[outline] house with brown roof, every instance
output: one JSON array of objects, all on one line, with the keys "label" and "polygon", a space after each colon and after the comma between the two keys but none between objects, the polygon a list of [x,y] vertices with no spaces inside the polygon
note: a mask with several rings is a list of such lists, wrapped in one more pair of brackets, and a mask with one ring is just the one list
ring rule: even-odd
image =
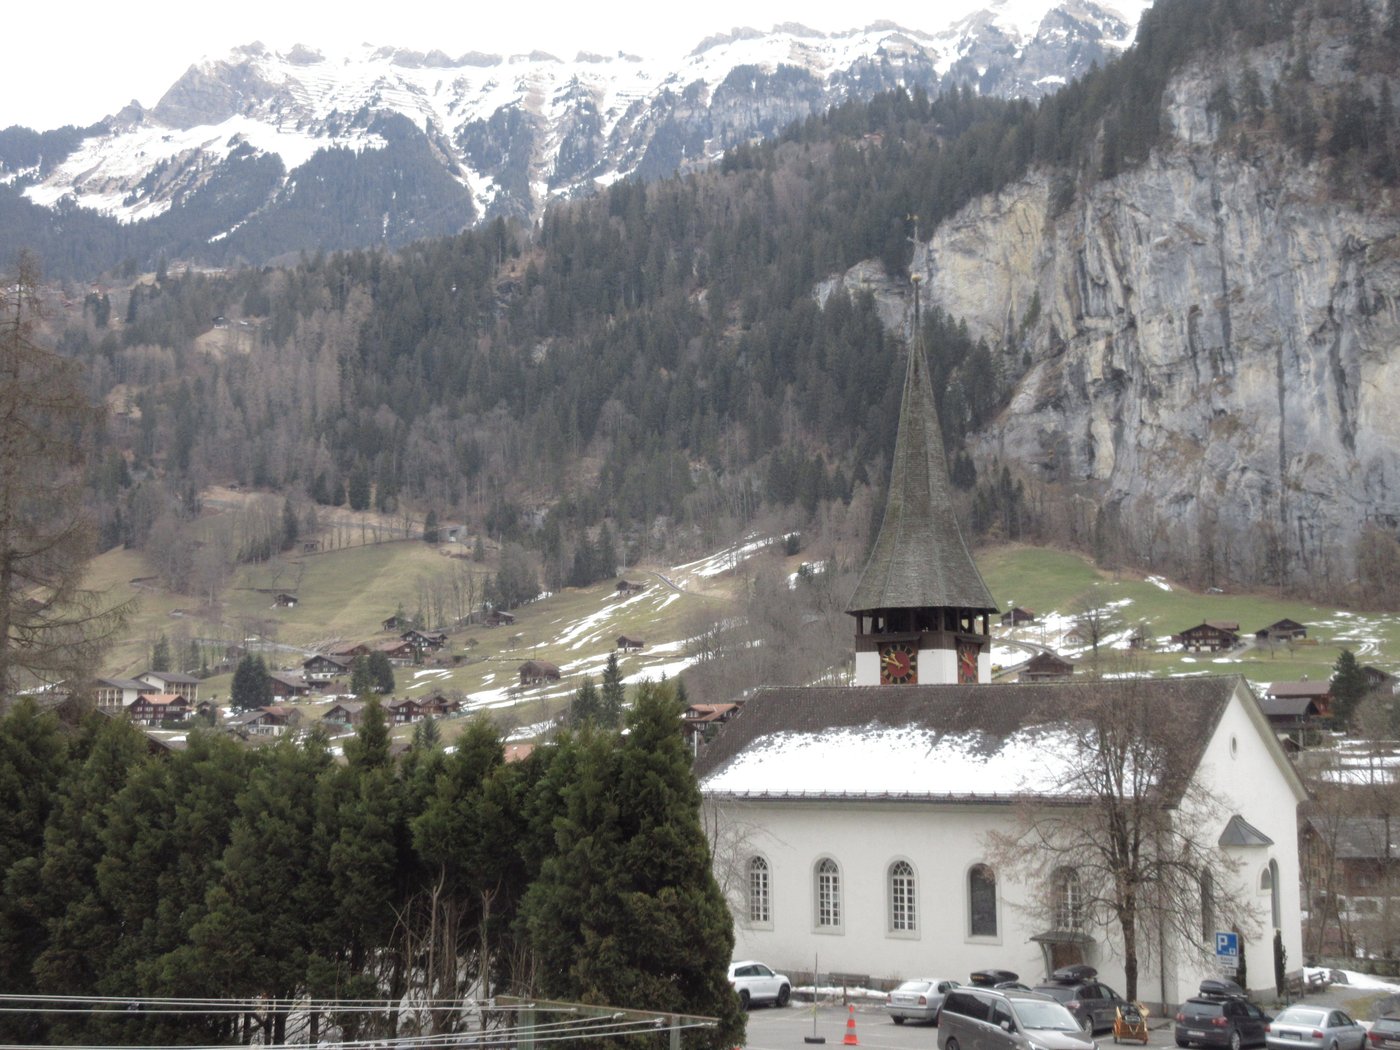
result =
[{"label": "house with brown roof", "polygon": [[346,727],[358,726],[362,719],[365,703],[357,701],[339,701],[333,705],[322,714],[322,721],[331,724]]},{"label": "house with brown roof", "polygon": [[112,677],[96,679],[93,690],[95,703],[98,709],[114,711],[124,710],[139,696],[145,694],[156,694],[162,691],[158,686],[133,679]]},{"label": "house with brown roof", "polygon": [[1014,627],[1023,624],[1036,622],[1037,617],[1032,611],[1019,607],[1014,607],[1001,614],[1000,622],[1002,627]]},{"label": "house with brown roof", "polygon": [[515,616],[511,613],[503,610],[493,610],[487,612],[483,618],[483,624],[488,627],[511,626],[515,624],[516,620]]},{"label": "house with brown roof", "polygon": [[1074,664],[1055,653],[1046,650],[1035,654],[1019,672],[1019,680],[1024,682],[1064,680],[1070,678],[1074,672]]},{"label": "house with brown roof", "polygon": [[387,722],[391,725],[406,725],[421,720],[424,716],[419,702],[411,698],[397,698],[390,700],[383,705]]},{"label": "house with brown roof", "polygon": [[311,685],[304,676],[281,672],[270,672],[268,676],[273,699],[277,700],[290,699],[308,696],[311,692]]},{"label": "house with brown roof", "polygon": [[1208,620],[1180,632],[1177,636],[1183,649],[1196,652],[1207,651],[1225,651],[1233,648],[1239,644],[1239,623],[1231,621]]},{"label": "house with brown roof", "polygon": [[378,643],[374,646],[374,651],[383,654],[392,665],[400,666],[412,665],[417,657],[418,652],[411,642],[401,639],[394,639]]},{"label": "house with brown roof", "polygon": [[199,678],[191,675],[175,672],[148,671],[138,676],[138,681],[157,688],[160,692],[180,695],[192,706],[198,699]]},{"label": "house with brown roof", "polygon": [[527,660],[519,666],[519,677],[521,686],[531,686],[560,680],[561,672],[558,666],[550,662],[539,660]]},{"label": "house with brown roof", "polygon": [[1291,619],[1284,618],[1256,631],[1255,636],[1257,642],[1261,644],[1269,644],[1299,640],[1307,638],[1307,626]]},{"label": "house with brown roof", "polygon": [[304,661],[302,665],[303,677],[313,685],[328,683],[335,678],[347,675],[351,672],[351,661],[323,654],[315,654]]},{"label": "house with brown roof", "polygon": [[171,693],[151,693],[140,695],[125,708],[127,714],[137,725],[156,726],[166,722],[180,722],[188,717],[190,710],[190,702],[182,695]]},{"label": "house with brown roof", "polygon": [[439,691],[419,699],[419,705],[425,717],[446,717],[458,713],[462,708],[462,702],[457,699],[450,698]]},{"label": "house with brown roof", "polygon": [[617,637],[616,646],[617,650],[630,651],[639,651],[645,647],[645,642],[641,639],[626,635],[621,635]]}]

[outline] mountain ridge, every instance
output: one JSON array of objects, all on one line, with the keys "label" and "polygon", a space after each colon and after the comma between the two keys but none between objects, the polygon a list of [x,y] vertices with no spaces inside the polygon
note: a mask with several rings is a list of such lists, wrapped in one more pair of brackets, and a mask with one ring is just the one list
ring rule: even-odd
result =
[{"label": "mountain ridge", "polygon": [[[27,219],[76,210],[127,228],[108,232],[145,265],[161,254],[200,263],[264,262],[282,252],[401,244],[500,217],[537,222],[549,202],[595,191],[625,177],[657,178],[711,162],[730,146],[763,137],[848,99],[869,97],[895,87],[931,93],[962,84],[979,93],[1035,98],[1117,53],[1130,42],[1140,7],[1127,12],[1088,0],[1069,0],[1031,15],[1002,3],[970,14],[935,33],[911,30],[888,21],[834,34],[787,22],[766,33],[740,28],[705,38],[677,64],[635,56],[582,53],[569,62],[540,51],[525,55],[425,52],[368,44],[337,55],[300,44],[280,53],[254,42],[192,65],[149,110],[133,103],[82,134],[62,157],[7,148],[0,138],[0,183],[42,211]],[[343,206],[339,226],[358,235],[306,228],[310,243],[261,243],[240,229],[255,214],[278,214],[290,208],[305,179],[327,181],[328,173],[307,168],[323,152],[343,149],[362,162],[382,150],[405,179],[427,177],[422,158],[430,154],[447,177],[406,205],[403,181],[375,180],[353,214]],[[231,193],[256,200],[256,207],[230,222],[208,198],[225,201]],[[374,129],[375,121],[395,114],[412,124],[394,138]],[[276,181],[267,183],[267,169],[281,165]],[[384,217],[396,207],[403,215],[397,224]]]}]

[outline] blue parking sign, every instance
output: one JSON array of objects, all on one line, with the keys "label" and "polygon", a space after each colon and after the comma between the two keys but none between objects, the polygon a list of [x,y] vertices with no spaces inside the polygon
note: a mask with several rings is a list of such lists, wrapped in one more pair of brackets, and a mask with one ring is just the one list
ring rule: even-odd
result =
[{"label": "blue parking sign", "polygon": [[1217,931],[1215,935],[1216,954],[1217,958],[1235,960],[1239,955],[1239,942],[1238,933]]}]

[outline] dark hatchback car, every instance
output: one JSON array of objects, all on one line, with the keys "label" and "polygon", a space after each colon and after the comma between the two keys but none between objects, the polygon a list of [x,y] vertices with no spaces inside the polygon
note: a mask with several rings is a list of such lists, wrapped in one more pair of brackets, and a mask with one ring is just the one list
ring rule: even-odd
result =
[{"label": "dark hatchback car", "polygon": [[1204,981],[1201,986],[1201,995],[1185,1000],[1177,1014],[1174,1034],[1177,1047],[1203,1046],[1239,1050],[1243,1047],[1264,1045],[1266,1041],[1267,1027],[1272,1018],[1254,1003],[1249,1002],[1240,988],[1231,981]]},{"label": "dark hatchback car", "polygon": [[1128,1004],[1116,991],[1096,980],[1097,970],[1085,964],[1061,968],[1052,973],[1050,981],[1036,986],[1033,991],[1050,996],[1063,1004],[1085,1028],[1095,1033],[1112,1029],[1116,1019],[1118,1008]]}]

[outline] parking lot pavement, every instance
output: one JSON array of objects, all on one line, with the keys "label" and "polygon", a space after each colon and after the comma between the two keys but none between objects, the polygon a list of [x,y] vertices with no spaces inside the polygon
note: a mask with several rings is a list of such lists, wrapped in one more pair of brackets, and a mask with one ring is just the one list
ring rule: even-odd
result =
[{"label": "parking lot pavement", "polygon": [[[844,1046],[848,1018],[854,1018],[854,1034],[859,1046],[873,1050],[935,1050],[937,1043],[937,1029],[930,1025],[914,1024],[894,1025],[881,1006],[861,1003],[852,1014],[845,1006],[794,1002],[786,1008],[756,1007],[748,1013],[746,1050],[811,1050],[807,1039],[824,1037],[826,1047],[836,1050]],[[1149,1049],[1175,1048],[1172,1024],[1169,1019],[1154,1017],[1149,1019]],[[1112,1032],[1098,1034],[1096,1041],[1103,1050],[1112,1050],[1114,1043]],[[1134,1042],[1122,1044],[1129,1048],[1143,1045]]]}]

